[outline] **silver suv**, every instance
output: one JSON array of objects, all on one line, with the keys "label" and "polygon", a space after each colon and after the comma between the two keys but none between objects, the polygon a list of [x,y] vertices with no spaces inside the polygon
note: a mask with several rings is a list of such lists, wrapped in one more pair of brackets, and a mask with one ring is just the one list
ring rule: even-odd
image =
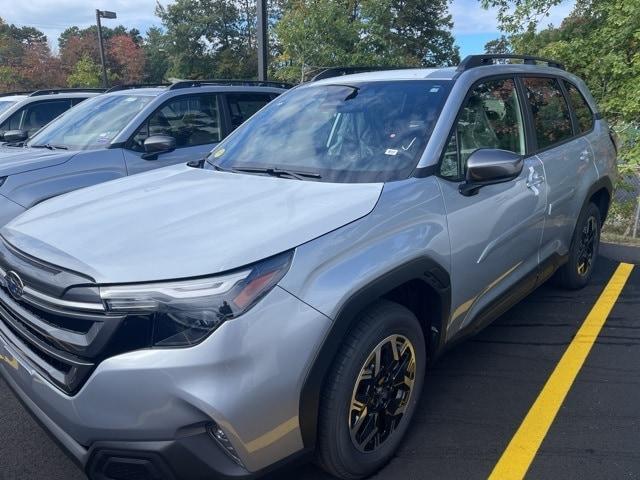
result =
[{"label": "silver suv", "polygon": [[600,226],[607,215],[617,156],[609,131],[584,83],[553,62],[526,57],[521,64],[494,64],[495,57],[472,56],[456,68],[379,71],[324,79],[299,86],[269,104],[212,151],[203,167],[173,166],[67,194],[34,207],[1,230],[0,371],[18,396],[94,479],[157,479],[252,478],[289,461],[312,455],[330,473],[342,479],[360,479],[383,467],[396,450],[414,415],[428,366],[453,343],[484,326],[553,275],[567,288],[578,288],[589,282],[598,250]]},{"label": "silver suv", "polygon": [[[169,165],[201,160],[215,145],[254,113],[284,91],[285,84],[266,82],[236,81],[221,80],[213,81],[179,81],[169,86],[118,86],[73,108],[46,126],[25,143],[12,143],[0,148],[0,226],[34,205],[58,195],[102,182]],[[17,132],[9,132],[13,141]]]},{"label": "silver suv", "polygon": [[104,91],[104,89],[92,89],[71,88],[67,89],[59,89],[39,90],[32,92],[13,92],[0,94],[0,141],[14,142],[26,140],[42,127],[75,105]]}]

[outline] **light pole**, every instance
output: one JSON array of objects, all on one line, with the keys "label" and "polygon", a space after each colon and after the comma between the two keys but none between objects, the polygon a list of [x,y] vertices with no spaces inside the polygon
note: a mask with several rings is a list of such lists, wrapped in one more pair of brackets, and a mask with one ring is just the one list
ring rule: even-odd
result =
[{"label": "light pole", "polygon": [[102,83],[104,88],[108,87],[107,75],[105,57],[103,40],[101,28],[101,18],[109,19],[113,19],[117,18],[116,13],[111,11],[102,11],[96,8],[96,16],[98,37],[99,49],[100,56],[102,68]]},{"label": "light pole", "polygon": [[268,58],[267,55],[268,48],[267,23],[267,0],[257,0],[257,36],[258,64],[258,81],[267,81]]}]

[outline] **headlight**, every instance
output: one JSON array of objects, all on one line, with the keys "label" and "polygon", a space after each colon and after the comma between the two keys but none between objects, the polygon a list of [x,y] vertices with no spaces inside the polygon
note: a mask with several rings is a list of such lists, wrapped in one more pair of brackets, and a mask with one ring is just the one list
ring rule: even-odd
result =
[{"label": "headlight", "polygon": [[286,252],[233,272],[219,276],[183,281],[100,287],[100,294],[109,312],[144,316],[153,315],[153,344],[159,346],[183,346],[192,345],[202,340],[216,329],[225,321],[243,314],[278,283],[288,269],[292,256],[292,252]]}]

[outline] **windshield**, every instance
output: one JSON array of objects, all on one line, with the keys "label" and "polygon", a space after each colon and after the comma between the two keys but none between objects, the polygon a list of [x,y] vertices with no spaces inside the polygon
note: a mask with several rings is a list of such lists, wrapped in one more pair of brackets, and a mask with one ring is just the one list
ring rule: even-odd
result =
[{"label": "windshield", "polygon": [[6,110],[17,102],[14,101],[1,101],[0,99],[0,113],[1,113]]},{"label": "windshield", "polygon": [[358,183],[391,181],[408,177],[415,167],[425,147],[449,91],[449,81],[403,81],[342,84],[336,78],[336,84],[301,87],[278,98],[258,113],[234,134],[212,151],[208,158],[209,163],[222,169],[259,172],[266,169],[273,173],[283,169],[294,173],[300,178],[332,182]]},{"label": "windshield", "polygon": [[127,125],[134,116],[153,100],[154,96],[128,95],[120,95],[101,95],[84,101],[55,120],[40,131],[28,142],[28,146],[52,145],[77,150],[106,148],[114,137]]}]

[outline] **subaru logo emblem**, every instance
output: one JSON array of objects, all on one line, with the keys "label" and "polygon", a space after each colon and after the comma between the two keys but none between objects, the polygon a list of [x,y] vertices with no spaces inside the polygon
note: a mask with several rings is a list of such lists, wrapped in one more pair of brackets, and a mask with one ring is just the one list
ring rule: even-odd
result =
[{"label": "subaru logo emblem", "polygon": [[19,300],[23,296],[24,290],[24,285],[20,277],[15,271],[10,271],[6,274],[5,279],[6,285],[9,292],[14,299]]}]

